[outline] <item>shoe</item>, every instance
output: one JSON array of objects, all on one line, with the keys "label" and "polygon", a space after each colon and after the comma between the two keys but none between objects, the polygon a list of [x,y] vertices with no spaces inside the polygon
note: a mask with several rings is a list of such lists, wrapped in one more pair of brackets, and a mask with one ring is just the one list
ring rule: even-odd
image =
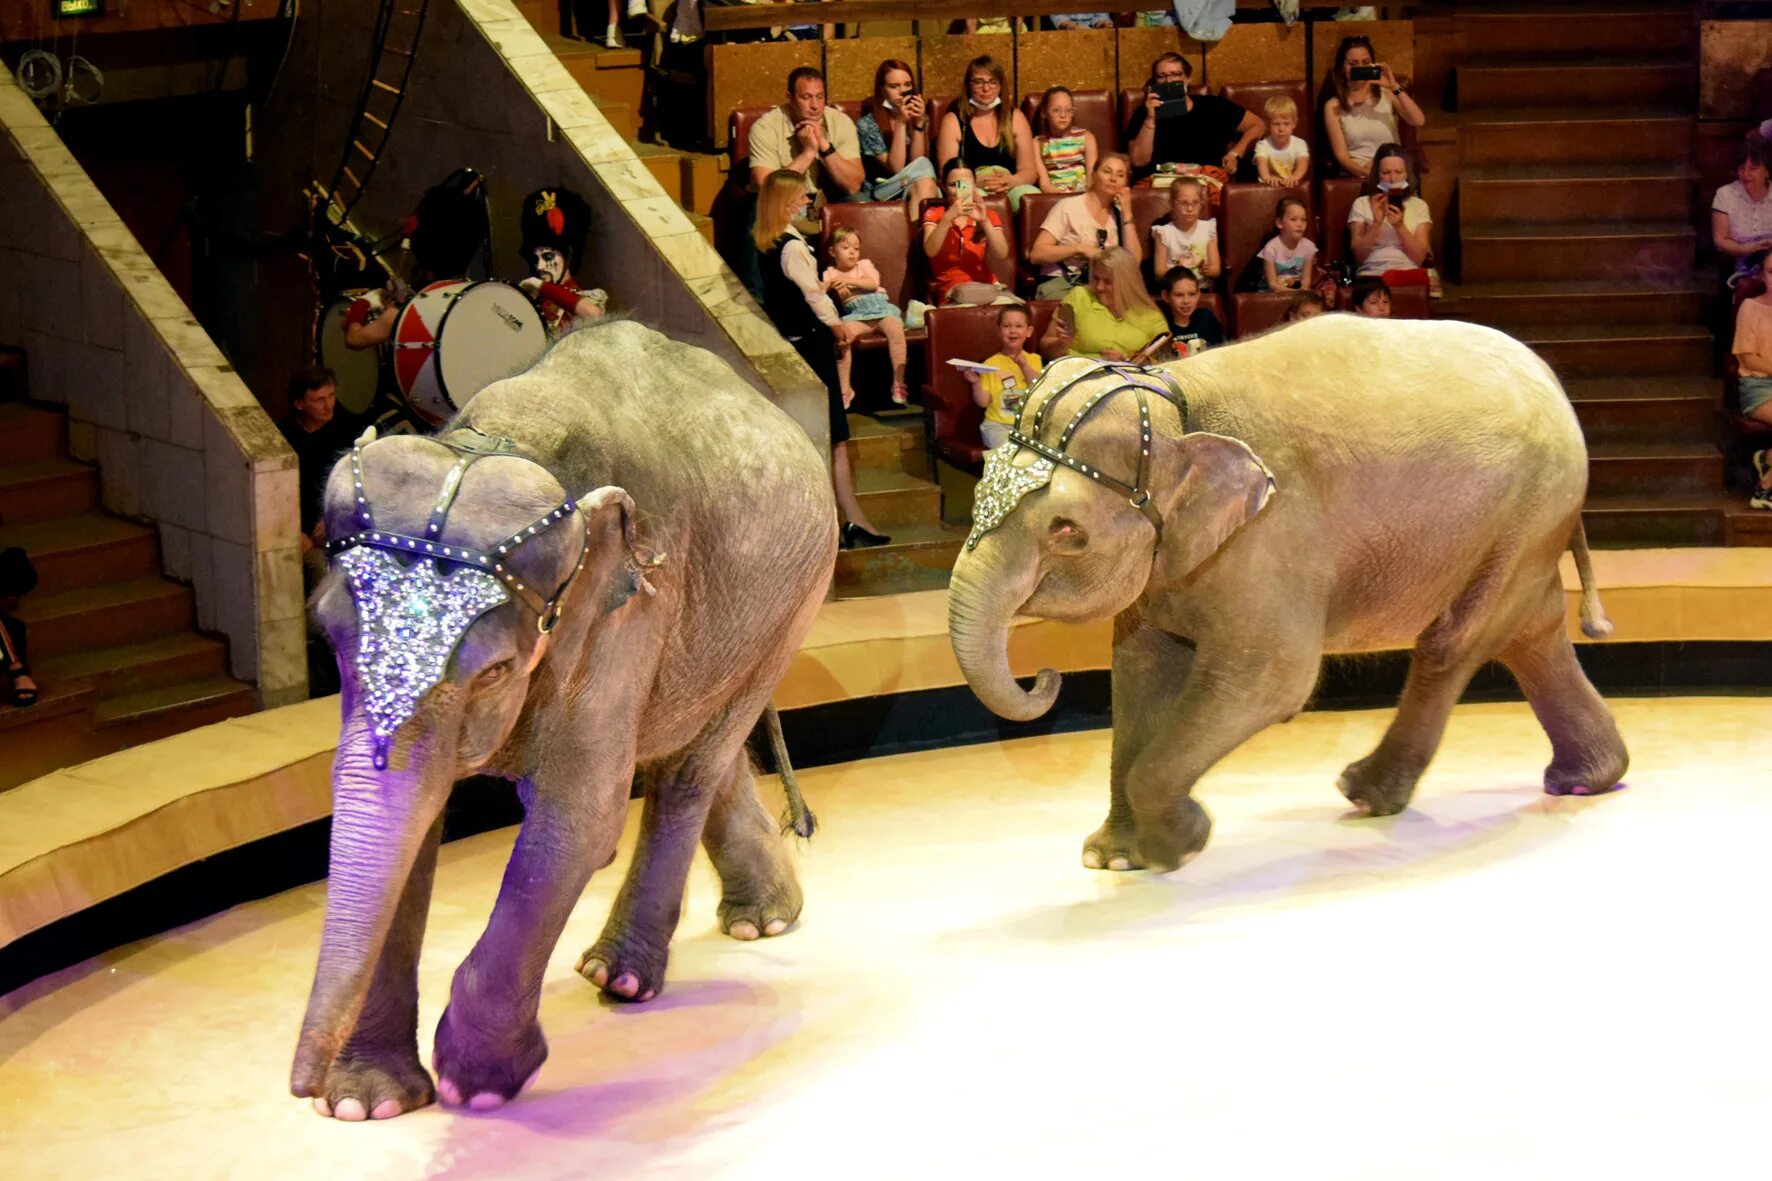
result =
[{"label": "shoe", "polygon": [[1772,488],[1759,488],[1750,496],[1749,505],[1750,509],[1772,510]]},{"label": "shoe", "polygon": [[873,533],[851,522],[843,525],[841,532],[841,544],[844,549],[871,548],[885,545],[891,542],[890,536]]},{"label": "shoe", "polygon": [[1429,299],[1439,299],[1444,297],[1442,282],[1437,268],[1430,267],[1426,269],[1429,282]]},{"label": "shoe", "polygon": [[628,0],[625,13],[628,18],[644,17],[650,14],[647,0]]},{"label": "shoe", "polygon": [[908,401],[908,387],[902,382],[895,382],[891,389],[891,400],[898,405],[906,405]]},{"label": "shoe", "polygon": [[605,47],[612,50],[626,48],[625,41],[618,26],[613,23],[607,26],[603,43]]},{"label": "shoe", "polygon": [[8,689],[7,699],[14,707],[25,708],[36,704],[39,699],[39,691],[34,685],[30,687],[21,687],[16,683],[21,679],[32,679],[29,668],[21,664],[12,666],[6,670]]},{"label": "shoe", "polygon": [[1763,449],[1753,453],[1751,457],[1752,464],[1758,478],[1759,485],[1764,487],[1768,482],[1768,472],[1772,465],[1768,461],[1768,451]]}]

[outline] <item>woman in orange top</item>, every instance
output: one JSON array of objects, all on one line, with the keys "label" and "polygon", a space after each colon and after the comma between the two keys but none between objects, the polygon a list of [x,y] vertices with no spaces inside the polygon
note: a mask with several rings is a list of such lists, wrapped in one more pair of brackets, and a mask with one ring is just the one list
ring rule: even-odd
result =
[{"label": "woman in orange top", "polygon": [[[971,169],[957,159],[949,161],[942,173],[946,205],[929,207],[922,216],[923,250],[931,263],[930,304],[938,306],[948,302],[958,286],[976,284],[996,286],[997,280],[989,261],[1009,259],[1009,244],[997,213],[984,207]],[[992,298],[969,298],[966,302],[991,303]]]}]

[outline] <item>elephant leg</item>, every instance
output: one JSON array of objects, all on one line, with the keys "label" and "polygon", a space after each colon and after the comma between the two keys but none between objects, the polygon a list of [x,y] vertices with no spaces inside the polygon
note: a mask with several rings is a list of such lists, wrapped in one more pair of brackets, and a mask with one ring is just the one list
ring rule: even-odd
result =
[{"label": "elephant leg", "polygon": [[1136,854],[1136,830],[1125,783],[1134,762],[1157,728],[1169,724],[1194,661],[1192,646],[1146,624],[1136,611],[1127,611],[1116,619],[1111,677],[1113,716],[1109,814],[1104,822],[1083,844],[1082,861],[1086,868],[1122,871],[1143,867]]},{"label": "elephant leg", "polygon": [[1465,688],[1486,657],[1448,648],[1424,636],[1412,652],[1407,679],[1394,717],[1375,751],[1345,767],[1339,778],[1337,788],[1357,808],[1373,816],[1394,815],[1408,806],[1418,782],[1440,744],[1449,716]]},{"label": "elephant leg", "polygon": [[742,748],[735,759],[724,788],[714,797],[701,840],[723,884],[718,916],[723,932],[742,941],[781,934],[797,919],[804,899],[785,843],[760,800],[748,755]]},{"label": "elephant leg", "polygon": [[1166,723],[1156,721],[1143,748],[1134,756],[1126,778],[1126,795],[1135,823],[1137,859],[1147,868],[1159,872],[1175,870],[1204,848],[1210,834],[1211,820],[1191,794],[1196,781],[1217,762],[1260,730],[1294,715],[1308,702],[1321,665],[1321,633],[1308,636],[1276,626],[1199,642],[1188,678]]},{"label": "elephant leg", "polygon": [[344,1120],[385,1119],[428,1105],[435,1098],[431,1077],[422,1064],[417,1045],[417,967],[433,886],[443,822],[440,814],[427,834],[399,900],[357,1026],[328,1071],[322,1092],[312,1100],[317,1111]]},{"label": "elephant leg", "polygon": [[1554,795],[1585,795],[1605,793],[1618,786],[1629,766],[1629,755],[1611,712],[1580,667],[1566,631],[1564,594],[1559,580],[1553,578],[1529,622],[1514,635],[1499,654],[1502,662],[1512,673],[1552,744],[1552,760],[1544,774],[1544,791]]}]

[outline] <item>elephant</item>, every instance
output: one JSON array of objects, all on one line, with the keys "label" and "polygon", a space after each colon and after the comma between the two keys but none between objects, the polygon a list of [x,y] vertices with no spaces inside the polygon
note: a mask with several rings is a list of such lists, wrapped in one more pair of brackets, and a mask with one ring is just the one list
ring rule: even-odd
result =
[{"label": "elephant", "polygon": [[1551,794],[1604,792],[1619,784],[1629,759],[1610,712],[1579,666],[1567,633],[1558,557],[1572,547],[1581,580],[1582,628],[1596,638],[1612,632],[1598,599],[1580,515],[1587,481],[1586,446],[1572,406],[1547,364],[1500,331],[1453,321],[1380,321],[1339,314],[1314,318],[1149,371],[1072,358],[1053,365],[1029,394],[1014,436],[988,457],[972,531],[952,572],[949,615],[951,644],[968,684],[987,707],[1006,718],[1031,721],[1052,706],[1061,678],[1044,668],[1029,691],[1012,678],[1005,641],[1015,615],[1076,622],[1113,618],[1110,802],[1106,820],[1082,845],[1085,867],[1172,872],[1205,848],[1212,822],[1192,793],[1199,776],[1252,735],[1303,710],[1315,688],[1323,655],[1410,648],[1409,670],[1394,719],[1376,749],[1341,772],[1338,789],[1357,808],[1378,817],[1405,809],[1465,686],[1482,664],[1497,659],[1511,671],[1552,744],[1543,786]]},{"label": "elephant", "polygon": [[[659,993],[698,838],[721,878],[721,928],[741,940],[781,934],[797,921],[803,900],[788,848],[757,796],[745,744],[820,607],[832,578],[839,532],[824,463],[806,434],[718,357],[626,320],[570,332],[527,371],[482,389],[433,437],[367,435],[328,477],[324,518],[331,569],[311,605],[341,665],[341,733],[334,763],[329,885],[317,968],[292,1067],[291,1090],[322,1114],[350,1120],[393,1117],[433,1101],[495,1109],[533,1081],[548,1052],[537,1015],[544,968],[591,873],[612,863],[636,776],[644,791],[638,847],[602,933],[579,957],[578,972],[617,1000],[646,1001]],[[450,786],[475,773],[515,780],[525,815],[487,928],[454,976],[428,1074],[417,1053],[417,966]]]}]

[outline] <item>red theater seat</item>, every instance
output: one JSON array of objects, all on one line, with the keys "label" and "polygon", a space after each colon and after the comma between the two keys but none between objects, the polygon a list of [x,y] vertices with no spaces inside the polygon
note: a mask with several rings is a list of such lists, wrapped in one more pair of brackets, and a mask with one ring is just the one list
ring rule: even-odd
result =
[{"label": "red theater seat", "polygon": [[1312,137],[1314,122],[1312,105],[1304,79],[1290,80],[1228,83],[1220,88],[1221,96],[1237,104],[1246,110],[1265,120],[1265,104],[1272,98],[1281,97],[1292,98],[1298,110],[1298,126],[1294,133],[1308,145],[1313,143]]},{"label": "red theater seat", "polygon": [[[1273,230],[1278,202],[1285,196],[1297,197],[1305,202],[1308,211],[1312,206],[1311,195],[1307,187],[1280,189],[1257,183],[1235,183],[1225,186],[1219,216],[1219,245],[1225,273],[1233,284],[1250,259],[1254,257]],[[1313,223],[1307,233],[1322,251],[1323,244]]]},{"label": "red theater seat", "polygon": [[[1115,122],[1116,114],[1108,90],[1073,90],[1074,127],[1091,131],[1095,136],[1099,153],[1119,150],[1119,127]],[[1044,92],[1026,95],[1022,101],[1021,108],[1036,136],[1042,135],[1041,109]]]},{"label": "red theater seat", "polygon": [[1360,195],[1364,182],[1362,178],[1348,177],[1329,177],[1319,183],[1321,238],[1317,241],[1325,264],[1351,257],[1347,227],[1350,210]]},{"label": "red theater seat", "polygon": [[[824,239],[828,241],[831,230],[839,225],[854,228],[860,236],[863,257],[874,263],[881,275],[882,289],[903,313],[911,298],[921,298],[923,284],[910,252],[911,239],[901,202],[843,202],[824,205],[821,218]],[[860,352],[886,348],[885,336],[875,333],[856,341],[855,346]],[[921,341],[924,337],[923,330],[906,330],[907,341]],[[828,262],[820,257],[820,273]]]},{"label": "red theater seat", "polygon": [[[997,307],[949,307],[932,310],[927,317],[926,378],[922,393],[927,437],[933,440],[933,455],[975,475],[981,473],[984,450],[979,432],[982,410],[973,402],[970,385],[960,373],[946,362],[950,359],[981,360],[994,354],[999,348],[996,331]],[[1037,341],[1049,326],[1056,302],[1036,301],[1027,306],[1033,314],[1033,341]]]},{"label": "red theater seat", "polygon": [[[1389,287],[1392,319],[1432,319],[1431,300],[1427,285],[1416,285]],[[1351,312],[1353,289],[1349,287],[1338,289],[1335,310]]]},{"label": "red theater seat", "polygon": [[1300,296],[1298,292],[1245,292],[1232,295],[1232,326],[1235,338],[1243,338],[1257,334],[1283,322],[1287,311]]}]

